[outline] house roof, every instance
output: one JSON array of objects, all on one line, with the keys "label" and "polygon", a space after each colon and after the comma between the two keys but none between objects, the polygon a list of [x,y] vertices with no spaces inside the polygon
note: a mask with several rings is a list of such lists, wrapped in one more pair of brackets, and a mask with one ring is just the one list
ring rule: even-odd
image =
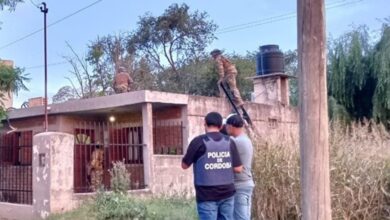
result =
[{"label": "house roof", "polygon": [[[136,91],[132,92],[85,99],[74,100],[61,103],[48,105],[48,115],[77,113],[88,112],[108,111],[112,109],[135,106],[145,103],[155,103],[159,105],[187,105],[188,101],[188,95],[153,91],[144,90],[140,91]],[[28,108],[16,109],[8,112],[9,119],[19,119],[44,115],[44,106],[37,106]]]}]

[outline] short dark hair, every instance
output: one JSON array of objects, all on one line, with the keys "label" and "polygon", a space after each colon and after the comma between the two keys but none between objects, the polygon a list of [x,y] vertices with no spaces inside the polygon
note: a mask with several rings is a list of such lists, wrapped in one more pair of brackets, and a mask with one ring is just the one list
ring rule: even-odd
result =
[{"label": "short dark hair", "polygon": [[211,112],[207,114],[205,118],[205,122],[208,127],[213,126],[220,128],[222,126],[222,122],[223,120],[221,115],[217,112]]},{"label": "short dark hair", "polygon": [[222,53],[222,51],[218,49],[214,49],[214,50],[210,52],[211,57],[212,56],[221,55]]},{"label": "short dark hair", "polygon": [[226,127],[226,125],[222,125],[222,129],[221,127],[220,132],[221,133],[225,135],[228,135]]},{"label": "short dark hair", "polygon": [[242,118],[238,115],[233,115],[231,116],[227,119],[226,124],[230,125],[234,127],[241,128],[244,126],[244,122]]}]

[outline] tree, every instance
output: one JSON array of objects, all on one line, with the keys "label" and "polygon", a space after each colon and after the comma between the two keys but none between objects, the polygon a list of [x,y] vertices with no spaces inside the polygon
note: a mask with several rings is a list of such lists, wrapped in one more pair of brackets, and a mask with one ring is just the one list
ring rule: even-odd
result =
[{"label": "tree", "polygon": [[242,98],[246,100],[251,100],[251,98],[253,90],[253,80],[247,78],[255,76],[256,70],[256,59],[254,54],[250,53],[249,53],[245,56],[235,55],[231,56],[231,60],[235,65],[237,69],[238,73],[237,78],[237,85],[240,91]]},{"label": "tree", "polygon": [[126,48],[127,41],[129,36],[123,33],[116,35],[110,35],[102,37],[98,37],[96,40],[91,42],[88,47],[89,49],[87,59],[88,63],[92,66],[93,70],[93,74],[92,76],[94,83],[98,88],[103,96],[112,87],[112,83],[113,75],[118,71],[121,66],[127,69],[128,73],[133,73],[135,71],[134,62],[135,57],[133,53],[129,53]]},{"label": "tree", "polygon": [[9,11],[14,11],[16,7],[17,4],[20,3],[25,2],[22,0],[0,0],[0,10],[4,10],[4,8],[8,8]]},{"label": "tree", "polygon": [[[5,108],[4,110],[2,99],[4,99],[4,94],[2,93],[1,92],[14,92],[16,93],[21,90],[27,90],[27,87],[23,84],[30,79],[27,76],[23,74],[24,69],[18,68],[14,68],[4,65],[0,63],[0,115],[0,119],[3,118],[6,113]],[[10,11],[14,11],[16,7],[17,4],[20,3],[25,2],[22,0],[0,0],[0,11],[3,11],[6,7]],[[0,26],[2,22],[0,20]],[[1,25],[0,28],[1,30]]]},{"label": "tree", "polygon": [[180,69],[185,66],[197,60],[205,54],[205,49],[215,38],[214,33],[217,27],[213,22],[208,20],[208,16],[206,12],[202,12],[196,11],[190,14],[189,7],[185,4],[180,5],[176,4],[172,4],[163,14],[157,17],[147,14],[141,17],[139,21],[137,30],[132,33],[129,39],[127,47],[129,53],[136,53],[144,57],[161,73],[160,78],[165,77],[160,80],[164,83],[169,83],[172,87],[172,91],[179,92],[185,92],[184,79],[181,75]]},{"label": "tree", "polygon": [[[0,11],[4,11],[2,10],[7,9],[10,11],[14,11],[16,7],[17,4],[20,3],[25,2],[22,0],[0,0]],[[0,26],[2,22],[0,20]],[[1,30],[1,25],[0,28]]]},{"label": "tree", "polygon": [[24,73],[24,69],[18,67],[14,67],[7,65],[4,64],[0,62],[0,119],[4,117],[5,116],[6,110],[3,105],[4,93],[9,93],[7,94],[13,93],[17,95],[19,91],[24,90],[28,90],[25,84],[25,82],[27,82],[31,79],[25,74]]},{"label": "tree", "polygon": [[380,121],[387,123],[390,128],[390,79],[389,81],[390,73],[390,18],[383,26],[382,32],[382,36],[378,43],[375,45],[372,57],[373,66],[374,78],[377,83],[373,96],[373,116]]},{"label": "tree", "polygon": [[[67,56],[63,57],[71,64],[72,68],[70,72],[76,79],[77,84],[75,84],[72,78],[66,77],[71,84],[73,89],[72,93],[76,95],[76,97],[81,98],[89,98],[93,97],[98,96],[97,88],[94,82],[93,75],[89,69],[87,58],[81,56],[76,53],[70,44],[66,41],[67,46],[71,50],[72,54],[71,56]],[[61,88],[63,92],[66,89]],[[68,94],[69,97],[73,94]]]},{"label": "tree", "polygon": [[293,77],[289,79],[289,81],[290,104],[293,106],[298,106],[298,78],[297,80],[298,74],[298,55],[297,50],[290,50],[284,53],[285,71],[288,75],[292,76]]},{"label": "tree", "polygon": [[10,66],[0,63],[0,91],[18,94],[19,90],[28,90],[24,82],[28,82],[30,80],[26,74],[24,74],[24,69],[17,67],[13,68],[15,67]]},{"label": "tree", "polygon": [[[330,101],[334,103],[338,110],[329,113],[336,119],[340,111],[343,118],[350,118],[354,120],[372,119],[390,126],[390,84],[389,80],[390,70],[390,34],[389,19],[383,26],[382,31],[377,42],[373,41],[369,34],[369,29],[365,26],[356,28],[337,39],[333,40],[329,49],[328,82]],[[348,113],[349,117],[344,114]],[[332,111],[332,107],[328,110]]]},{"label": "tree", "polygon": [[70,100],[79,98],[76,94],[74,89],[70,86],[62,86],[58,91],[53,97],[52,99],[53,103],[61,103]]},{"label": "tree", "polygon": [[141,58],[139,62],[136,63],[136,66],[134,71],[132,75],[133,77],[134,82],[133,89],[136,90],[153,90],[157,89],[156,80],[156,76],[152,73],[153,71],[150,64],[148,60],[144,58]]},{"label": "tree", "polygon": [[356,119],[371,118],[372,116],[372,103],[373,95],[376,85],[373,75],[371,65],[371,47],[369,44],[368,28],[363,26],[355,29],[348,33],[333,41],[329,51],[328,80],[329,96],[333,97],[340,105],[344,106],[351,117]]}]

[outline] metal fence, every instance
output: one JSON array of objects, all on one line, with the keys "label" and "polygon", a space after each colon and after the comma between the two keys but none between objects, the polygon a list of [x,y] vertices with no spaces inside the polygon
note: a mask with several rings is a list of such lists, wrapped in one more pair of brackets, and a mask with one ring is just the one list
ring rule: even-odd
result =
[{"label": "metal fence", "polygon": [[75,125],[74,132],[75,137],[74,152],[74,192],[79,193],[95,191],[97,189],[96,185],[104,186],[106,189],[110,189],[110,175],[109,171],[113,166],[113,162],[123,161],[130,174],[130,184],[129,189],[140,189],[145,188],[144,175],[143,152],[142,127],[139,123],[117,123],[95,122],[85,122]]},{"label": "metal fence", "polygon": [[0,133],[0,201],[5,202],[23,204],[32,204],[32,131],[23,131],[19,132],[15,132],[10,134]]},{"label": "metal fence", "polygon": [[182,121],[172,120],[155,120],[153,127],[153,134],[154,154],[173,155],[179,155],[183,154],[183,125]]}]

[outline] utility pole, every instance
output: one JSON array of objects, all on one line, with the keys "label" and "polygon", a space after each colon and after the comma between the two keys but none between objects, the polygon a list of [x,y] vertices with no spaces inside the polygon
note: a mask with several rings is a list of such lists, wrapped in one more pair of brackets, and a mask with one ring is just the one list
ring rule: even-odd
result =
[{"label": "utility pole", "polygon": [[45,114],[44,129],[46,133],[48,130],[48,113],[47,106],[48,102],[47,93],[47,17],[48,9],[45,2],[42,2],[40,8],[41,12],[44,13],[44,68],[45,80],[44,84],[45,88],[44,87],[45,92],[44,103],[44,116]]},{"label": "utility pole", "polygon": [[329,160],[328,131],[328,114],[326,76],[326,43],[325,20],[325,9],[324,0],[297,0],[298,12],[298,49],[299,59],[298,63],[299,73],[299,106],[300,144],[301,166],[301,196],[302,214],[303,220],[331,220],[331,214],[330,185]]}]

